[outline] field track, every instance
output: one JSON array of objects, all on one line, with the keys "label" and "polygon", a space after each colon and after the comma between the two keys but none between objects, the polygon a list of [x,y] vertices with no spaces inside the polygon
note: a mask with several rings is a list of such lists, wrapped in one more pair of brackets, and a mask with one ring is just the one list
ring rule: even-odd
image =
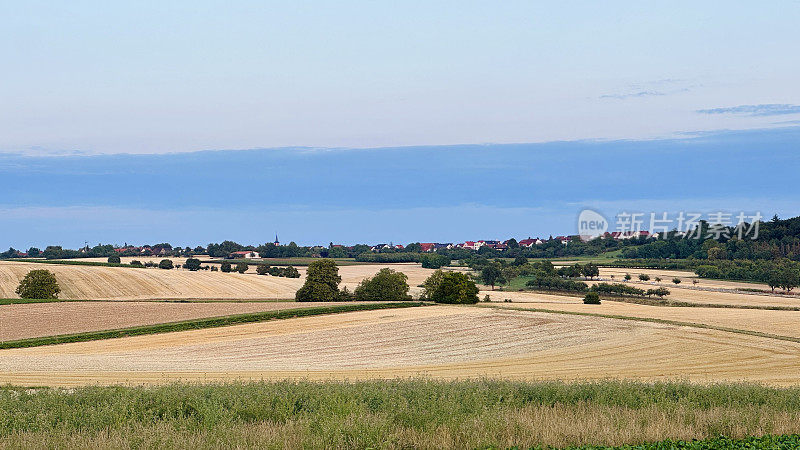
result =
[{"label": "field track", "polygon": [[800,344],[727,332],[622,320],[469,307],[438,306],[386,311],[366,311],[129,338],[0,351],[0,383],[66,385],[101,383],[158,383],[177,379],[203,381],[298,378],[329,379],[392,378],[419,375],[441,378],[494,377],[517,379],[584,379],[623,378],[645,380],[680,378],[700,382],[749,380],[782,385],[800,383]]}]

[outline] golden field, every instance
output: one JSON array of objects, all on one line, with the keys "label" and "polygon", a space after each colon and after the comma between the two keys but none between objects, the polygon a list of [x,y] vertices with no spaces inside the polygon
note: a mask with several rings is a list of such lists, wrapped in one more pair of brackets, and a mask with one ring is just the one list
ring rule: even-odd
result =
[{"label": "golden field", "polygon": [[[492,291],[484,287],[479,296],[489,295],[493,303],[474,306],[432,306],[394,310],[362,311],[188,331],[0,351],[0,383],[60,385],[127,383],[160,383],[177,380],[210,381],[299,378],[319,379],[356,379],[422,376],[436,378],[493,377],[526,380],[553,379],[567,380],[621,378],[639,380],[683,379],[701,382],[726,381],[753,381],[779,385],[800,384],[800,343],[734,332],[740,330],[800,339],[800,312],[725,308],[645,306],[605,300],[602,305],[583,305],[579,297],[527,292]],[[57,274],[64,299],[103,299],[112,301],[0,305],[0,340],[109,329],[223,315],[316,305],[281,302],[255,302],[251,300],[291,298],[304,281],[305,268],[300,279],[219,272],[54,265],[0,262],[0,297],[11,297],[18,280],[31,268],[45,268]],[[687,273],[684,287],[669,286],[673,273],[657,271],[676,300],[733,305],[798,305],[798,300],[788,297],[734,293],[737,283],[715,282],[719,292],[690,289]],[[431,271],[416,264],[372,264],[340,267],[342,285],[352,289],[364,278],[387,266],[406,273],[414,295]],[[526,308],[540,308],[563,312],[580,312],[674,321],[733,329],[726,331],[660,323],[520,310]],[[218,302],[194,303],[154,302],[161,299],[224,299]]]},{"label": "golden field", "polygon": [[211,329],[0,351],[0,382],[18,384],[157,383],[176,380],[208,381],[299,378],[320,379],[350,379],[422,376],[437,378],[493,377],[530,380],[547,379],[567,380],[621,378],[640,380],[683,379],[700,382],[748,380],[780,385],[795,384],[800,380],[800,344],[728,332],[625,320],[459,306],[431,306],[398,310],[357,312],[241,325]]}]

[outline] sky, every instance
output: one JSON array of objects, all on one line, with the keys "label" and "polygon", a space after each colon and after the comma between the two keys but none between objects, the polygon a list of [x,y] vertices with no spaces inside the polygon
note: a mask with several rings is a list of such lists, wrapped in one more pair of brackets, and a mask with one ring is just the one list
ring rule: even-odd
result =
[{"label": "sky", "polygon": [[470,2],[320,2],[218,1],[64,2],[0,1],[0,245],[22,248],[57,243],[76,248],[85,242],[203,244],[228,238],[254,244],[273,240],[275,232],[299,243],[457,240],[571,233],[580,207],[592,207],[610,216],[622,210],[761,210],[767,214],[800,215],[796,183],[800,142],[800,58],[795,57],[800,36],[800,0],[762,4],[719,2]]}]

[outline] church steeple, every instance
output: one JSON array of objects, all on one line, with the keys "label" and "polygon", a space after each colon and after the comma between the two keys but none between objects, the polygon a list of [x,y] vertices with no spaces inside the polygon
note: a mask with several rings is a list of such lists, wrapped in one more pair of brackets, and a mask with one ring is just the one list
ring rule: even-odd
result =
[{"label": "church steeple", "polygon": [[280,244],[278,239],[277,232],[276,234],[274,244],[275,246],[279,246]]}]

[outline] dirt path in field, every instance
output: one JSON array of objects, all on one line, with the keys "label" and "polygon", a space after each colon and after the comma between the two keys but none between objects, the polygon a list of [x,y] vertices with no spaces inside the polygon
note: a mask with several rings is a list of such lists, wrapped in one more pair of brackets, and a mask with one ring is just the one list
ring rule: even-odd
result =
[{"label": "dirt path in field", "polygon": [[419,375],[448,378],[489,376],[516,379],[579,379],[624,378],[644,380],[683,378],[698,382],[747,380],[779,384],[800,384],[800,344],[712,330],[612,319],[470,307],[436,306],[388,311],[368,311],[129,338],[0,351],[0,383],[68,385],[94,383],[155,383],[178,379],[204,381],[299,377],[314,379],[389,378]]}]

